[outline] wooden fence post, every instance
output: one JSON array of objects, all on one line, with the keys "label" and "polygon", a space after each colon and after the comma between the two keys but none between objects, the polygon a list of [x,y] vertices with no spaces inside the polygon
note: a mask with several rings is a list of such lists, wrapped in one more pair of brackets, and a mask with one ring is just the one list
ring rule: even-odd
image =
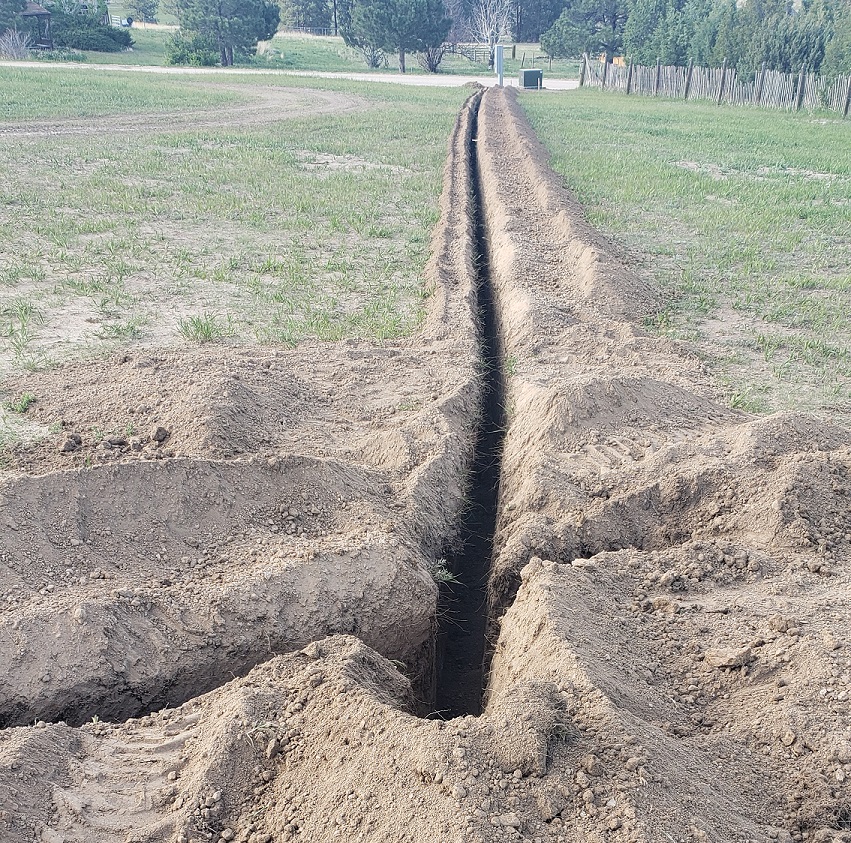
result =
[{"label": "wooden fence post", "polygon": [[725,57],[722,63],[721,76],[717,98],[717,105],[720,105],[722,101],[723,95],[727,72],[727,58]]},{"label": "wooden fence post", "polygon": [[802,105],[804,94],[806,75],[806,64],[803,64],[800,71],[799,76],[795,102],[795,110],[799,111]]},{"label": "wooden fence post", "polygon": [[605,90],[608,72],[608,61],[604,61],[603,74],[602,76],[601,89]]},{"label": "wooden fence post", "polygon": [[658,96],[661,84],[661,59],[657,57],[656,66],[656,71],[654,89],[654,96]]},{"label": "wooden fence post", "polygon": [[761,103],[766,73],[766,62],[762,62],[761,69],[758,78],[754,96],[755,105],[760,105]]},{"label": "wooden fence post", "polygon": [[851,108],[851,75],[849,75],[848,80],[848,85],[846,95],[844,108],[843,113],[843,119],[847,117]]},{"label": "wooden fence post", "polygon": [[516,43],[512,45],[512,54],[511,56],[512,60],[516,59]]},{"label": "wooden fence post", "polygon": [[691,84],[692,77],[694,65],[694,61],[690,59],[687,71],[685,83],[684,100],[688,99],[689,92]]},{"label": "wooden fence post", "polygon": [[587,68],[588,58],[587,53],[583,53],[581,62],[579,83],[580,87],[584,86],[586,79]]},{"label": "wooden fence post", "polygon": [[629,95],[631,92],[631,88],[634,69],[634,65],[631,61],[628,68],[627,80],[626,85],[626,95]]}]

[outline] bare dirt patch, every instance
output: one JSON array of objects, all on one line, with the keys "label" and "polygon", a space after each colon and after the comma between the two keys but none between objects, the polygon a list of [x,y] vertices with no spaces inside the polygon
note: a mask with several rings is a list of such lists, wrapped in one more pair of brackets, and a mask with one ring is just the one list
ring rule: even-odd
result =
[{"label": "bare dirt patch", "polygon": [[[159,409],[143,417],[152,441],[95,447],[83,436],[67,457],[46,444],[23,453],[2,488],[4,581],[13,583],[0,616],[6,722],[54,718],[79,699],[78,721],[98,709],[123,713],[134,695],[144,715],[124,723],[46,724],[0,730],[0,822],[11,841],[396,841],[846,841],[851,761],[848,654],[851,443],[847,429],[793,413],[758,419],[718,404],[715,386],[686,345],[650,337],[638,325],[658,304],[609,243],[592,230],[551,172],[511,93],[492,91],[477,99],[464,108],[453,136],[430,272],[437,289],[423,333],[411,341],[374,349],[362,344],[235,356],[206,372],[200,356],[159,357],[160,371],[132,375],[133,394],[114,399],[99,424],[126,406],[154,406],[142,385],[163,383]],[[428,571],[457,526],[481,395],[477,369],[473,154],[486,230],[507,416],[490,592],[488,687],[482,716],[425,720],[438,602]],[[170,368],[199,380],[173,397]],[[81,401],[67,401],[70,419],[94,418]],[[103,376],[119,390],[121,373]],[[56,471],[69,458],[85,465]]]}]

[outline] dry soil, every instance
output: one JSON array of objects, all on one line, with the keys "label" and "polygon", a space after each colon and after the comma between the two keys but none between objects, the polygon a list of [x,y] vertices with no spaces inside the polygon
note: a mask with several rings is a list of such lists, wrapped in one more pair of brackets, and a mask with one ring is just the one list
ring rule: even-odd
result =
[{"label": "dry soil", "polygon": [[[512,91],[475,92],[460,115],[450,145],[429,277],[436,290],[423,331],[407,342],[300,347],[292,351],[165,352],[28,376],[17,386],[54,398],[42,409],[65,422],[58,436],[20,451],[0,480],[0,831],[4,843],[371,841],[851,841],[851,680],[849,578],[851,571],[851,434],[801,415],[747,416],[718,404],[711,378],[688,347],[645,334],[641,320],[658,306],[655,295],[588,224],[547,164]],[[484,214],[507,418],[488,604],[489,671],[484,710],[480,717],[424,718],[434,693],[440,601],[433,574],[458,534],[482,400],[477,285],[476,209]],[[95,443],[80,434],[133,410],[144,434]]]}]

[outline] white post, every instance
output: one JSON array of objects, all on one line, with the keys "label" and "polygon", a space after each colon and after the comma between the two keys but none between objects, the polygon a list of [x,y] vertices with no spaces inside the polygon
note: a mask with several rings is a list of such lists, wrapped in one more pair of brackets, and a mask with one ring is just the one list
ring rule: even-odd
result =
[{"label": "white post", "polygon": [[498,83],[499,87],[503,87],[504,77],[504,45],[496,45],[495,50],[495,71],[498,78]]}]

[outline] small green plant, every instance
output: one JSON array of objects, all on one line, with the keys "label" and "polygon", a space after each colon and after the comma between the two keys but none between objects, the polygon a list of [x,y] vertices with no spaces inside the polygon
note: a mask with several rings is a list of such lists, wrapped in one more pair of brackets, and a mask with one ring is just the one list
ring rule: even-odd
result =
[{"label": "small green plant", "polygon": [[216,341],[232,333],[231,329],[229,324],[223,325],[219,318],[213,314],[204,313],[200,315],[194,315],[178,321],[178,331],[187,340],[202,344]]},{"label": "small green plant", "polygon": [[139,339],[142,335],[142,328],[146,320],[142,317],[133,316],[119,322],[102,326],[98,334],[100,338],[108,340],[127,341]]},{"label": "small green plant", "polygon": [[7,409],[14,413],[21,414],[26,413],[29,408],[36,400],[35,396],[28,392],[25,392],[16,398],[8,401],[5,405]]},{"label": "small green plant", "polygon": [[430,569],[430,573],[435,582],[440,583],[458,583],[460,582],[452,571],[449,568],[446,558],[441,558],[432,564]]}]

